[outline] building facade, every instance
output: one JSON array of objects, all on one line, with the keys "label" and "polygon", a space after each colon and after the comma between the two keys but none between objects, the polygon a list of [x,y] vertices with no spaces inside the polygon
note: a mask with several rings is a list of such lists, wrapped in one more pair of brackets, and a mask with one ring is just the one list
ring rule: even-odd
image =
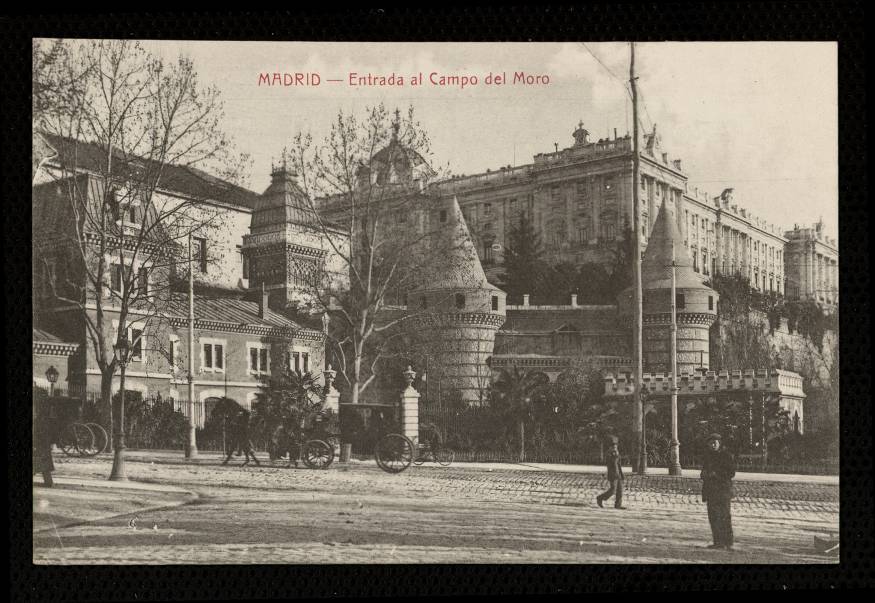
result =
[{"label": "building facade", "polygon": [[796,225],[784,235],[788,242],[786,247],[787,277],[787,298],[794,300],[812,300],[831,309],[838,306],[838,252],[836,240],[825,235],[822,220],[810,227],[802,228]]},{"label": "building facade", "polygon": [[[547,259],[554,265],[561,262],[614,264],[618,246],[633,223],[632,138],[628,136],[591,141],[582,121],[573,133],[573,146],[535,155],[531,164],[503,167],[480,174],[456,177],[432,184],[430,189],[440,195],[456,195],[477,246],[478,253],[492,283],[501,284],[502,249],[508,245],[510,230],[522,211],[528,213],[547,251]],[[743,274],[756,290],[784,293],[784,250],[787,240],[780,229],[754,216],[733,202],[733,189],[726,189],[716,198],[690,185],[681,160],[671,158],[661,145],[660,136],[655,129],[645,134],[640,156],[640,201],[641,247],[643,252],[662,204],[667,201],[678,208],[675,218],[697,275]]]}]

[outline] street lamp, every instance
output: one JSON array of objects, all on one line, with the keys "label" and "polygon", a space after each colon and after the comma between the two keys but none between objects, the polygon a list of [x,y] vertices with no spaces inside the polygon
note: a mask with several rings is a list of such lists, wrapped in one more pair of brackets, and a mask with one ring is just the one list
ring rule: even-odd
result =
[{"label": "street lamp", "polygon": [[50,393],[49,391],[50,398],[53,395],[54,389],[54,385],[57,381],[59,374],[58,370],[52,365],[46,370],[45,375],[49,384]]},{"label": "street lamp", "polygon": [[130,348],[125,334],[121,333],[113,347],[115,358],[120,366],[120,409],[117,421],[117,428],[114,434],[115,439],[113,465],[109,479],[112,481],[127,481],[124,452],[125,448],[124,427],[125,393],[125,372]]}]

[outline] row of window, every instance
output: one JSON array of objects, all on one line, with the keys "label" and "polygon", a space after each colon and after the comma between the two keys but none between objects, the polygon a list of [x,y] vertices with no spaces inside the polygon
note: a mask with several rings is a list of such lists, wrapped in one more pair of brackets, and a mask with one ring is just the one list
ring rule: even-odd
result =
[{"label": "row of window", "polygon": [[[226,345],[224,340],[202,339],[200,343],[201,347],[201,370],[207,372],[224,372],[226,363],[225,350]],[[247,346],[248,362],[248,372],[252,374],[269,374],[270,370],[269,348],[263,344],[250,342]],[[294,351],[288,354],[286,367],[290,370],[305,373],[310,371],[310,360],[308,352]],[[180,348],[180,341],[174,338],[171,342],[169,357],[170,364],[175,367],[181,363]],[[137,360],[142,359],[140,354]]]},{"label": "row of window", "polygon": [[[460,292],[454,295],[454,304],[457,309],[465,309],[466,305],[466,296]],[[493,295],[491,298],[491,308],[494,312],[499,310],[499,297]],[[420,296],[420,309],[428,309],[428,301],[426,296]],[[404,299],[406,306],[407,299],[405,294]]]}]

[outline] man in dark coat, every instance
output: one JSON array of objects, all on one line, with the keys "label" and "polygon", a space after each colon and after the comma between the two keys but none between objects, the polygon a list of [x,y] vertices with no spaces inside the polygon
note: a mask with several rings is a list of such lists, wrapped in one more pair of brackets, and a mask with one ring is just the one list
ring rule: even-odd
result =
[{"label": "man in dark coat", "polygon": [[229,447],[227,456],[221,464],[226,465],[235,451],[242,451],[247,456],[243,465],[244,467],[249,463],[250,459],[254,461],[256,465],[261,465],[255,455],[250,438],[250,412],[244,409],[239,412],[232,431],[232,445]]},{"label": "man in dark coat", "polygon": [[614,507],[617,509],[626,509],[622,506],[623,488],[623,475],[620,456],[618,448],[618,438],[612,436],[609,441],[611,445],[608,455],[607,464],[607,476],[610,486],[608,490],[597,496],[597,503],[599,507],[603,507],[603,502],[612,496],[615,496],[615,502]]},{"label": "man in dark coat", "polygon": [[52,454],[52,447],[56,439],[56,419],[53,415],[51,401],[44,397],[35,396],[33,401],[34,405],[33,457],[33,474],[42,473],[44,485],[48,487],[53,487],[53,478],[52,473],[55,469]]},{"label": "man in dark coat", "polygon": [[731,521],[730,502],[733,494],[732,487],[732,479],[735,474],[736,465],[733,456],[721,446],[721,435],[714,433],[708,437],[708,448],[701,471],[702,487],[702,500],[707,503],[708,514],[713,537],[713,544],[708,548],[715,548],[732,549],[734,542]]}]

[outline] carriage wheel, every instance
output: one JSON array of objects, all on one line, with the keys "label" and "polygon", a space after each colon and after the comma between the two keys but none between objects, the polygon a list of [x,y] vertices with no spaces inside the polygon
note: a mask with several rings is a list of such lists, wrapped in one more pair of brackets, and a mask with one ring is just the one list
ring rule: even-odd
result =
[{"label": "carriage wheel", "polygon": [[307,467],[313,469],[326,469],[330,466],[334,459],[334,448],[329,444],[321,440],[310,440],[304,443],[302,454],[302,460]]},{"label": "carriage wheel", "polygon": [[403,471],[408,468],[413,461],[415,455],[414,451],[415,447],[410,439],[400,434],[391,433],[384,436],[378,441],[375,450],[375,456],[378,466],[383,470],[389,473],[398,473]]},{"label": "carriage wheel", "polygon": [[442,466],[446,467],[450,465],[453,461],[455,455],[453,450],[449,448],[442,447],[434,452],[434,457],[436,462]]},{"label": "carriage wheel", "polygon": [[87,425],[79,423],[72,423],[65,428],[62,432],[60,438],[59,446],[67,456],[84,456],[86,452],[94,447],[94,434]]},{"label": "carriage wheel", "polygon": [[85,424],[92,432],[94,436],[93,448],[89,449],[85,454],[87,456],[94,456],[107,450],[109,444],[109,440],[107,432],[100,424],[91,422]]}]

